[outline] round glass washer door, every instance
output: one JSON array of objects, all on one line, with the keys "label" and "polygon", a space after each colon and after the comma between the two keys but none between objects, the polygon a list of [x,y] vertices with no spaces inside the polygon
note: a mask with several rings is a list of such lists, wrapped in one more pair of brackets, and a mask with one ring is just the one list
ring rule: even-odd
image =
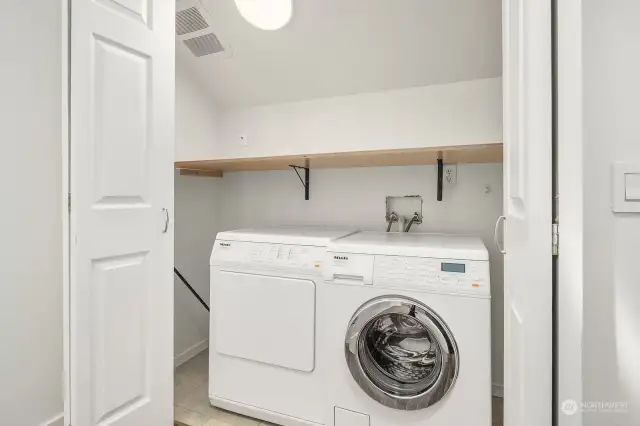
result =
[{"label": "round glass washer door", "polygon": [[353,377],[362,389],[375,400],[388,407],[404,410],[416,410],[426,408],[440,401],[454,385],[459,371],[459,353],[454,337],[445,322],[427,306],[413,299],[400,296],[385,296],[370,300],[358,309],[350,321],[345,340],[345,353],[348,366]]}]

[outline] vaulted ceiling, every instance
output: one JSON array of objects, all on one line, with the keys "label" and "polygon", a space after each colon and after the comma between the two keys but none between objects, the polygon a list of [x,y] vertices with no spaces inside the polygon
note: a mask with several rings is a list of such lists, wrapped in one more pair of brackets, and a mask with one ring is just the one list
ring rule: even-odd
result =
[{"label": "vaulted ceiling", "polygon": [[239,15],[232,0],[201,0],[213,20],[213,31],[229,52],[196,58],[178,41],[177,60],[187,65],[210,93],[216,103],[223,105],[256,105],[395,89],[501,76],[501,0],[294,0],[294,15],[289,25],[278,31],[263,31],[253,27]]}]

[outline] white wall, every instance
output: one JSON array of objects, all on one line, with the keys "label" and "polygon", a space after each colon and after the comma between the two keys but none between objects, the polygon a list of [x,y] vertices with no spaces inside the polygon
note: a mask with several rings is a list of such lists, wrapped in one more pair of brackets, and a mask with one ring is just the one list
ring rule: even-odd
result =
[{"label": "white wall", "polygon": [[[558,145],[558,188],[560,195],[560,220],[561,224],[560,253],[557,262],[557,287],[555,292],[557,309],[557,364],[558,378],[557,399],[561,409],[564,401],[583,401],[583,290],[585,269],[584,264],[584,204],[583,177],[584,169],[583,152],[582,45],[582,0],[566,0],[558,3],[557,13],[559,25],[563,30],[558,33],[558,88],[557,119],[559,123],[557,130]],[[569,416],[560,411],[558,426],[583,426],[583,420],[581,411]]]},{"label": "white wall", "polygon": [[[224,174],[224,178],[212,184],[218,186],[218,214],[220,230],[274,224],[305,224],[355,227],[365,230],[385,230],[385,196],[390,195],[421,195],[424,200],[424,224],[414,227],[412,231],[423,232],[472,233],[481,235],[490,253],[492,282],[493,381],[501,386],[503,375],[502,359],[503,349],[503,258],[496,250],[492,240],[496,218],[502,214],[502,164],[458,165],[458,184],[452,188],[445,188],[442,202],[436,202],[436,168],[431,166],[341,169],[329,170],[311,170],[311,200],[305,201],[302,187],[294,171],[250,172]],[[489,193],[485,193],[485,184],[492,188]]]},{"label": "white wall", "polygon": [[[251,157],[367,150],[494,143],[502,141],[502,95],[501,77],[450,84],[411,88],[407,89],[246,108],[219,110],[218,153],[219,158]],[[248,146],[242,146],[239,141],[241,135],[247,135]]]},{"label": "white wall", "polygon": [[[216,208],[223,200],[218,194],[217,179],[175,175],[175,266],[208,304],[209,298],[209,258],[218,228],[218,221]],[[175,276],[175,325],[174,350],[177,364],[183,362],[208,346],[208,313],[180,280]]]},{"label": "white wall", "polygon": [[61,382],[63,363],[62,340],[62,133],[62,63],[61,2],[46,0],[27,2],[20,0],[2,1],[0,49],[3,55],[0,76],[2,87],[0,101],[0,127],[2,131],[0,179],[0,222],[3,226],[0,248],[1,294],[0,302],[0,424],[20,426],[62,425],[63,399]]},{"label": "white wall", "polygon": [[199,83],[185,64],[177,58],[176,63],[176,106],[175,110],[176,118],[176,161],[190,161],[211,159],[217,156],[216,130],[217,122],[217,116],[216,107],[204,87]]},{"label": "white wall", "polygon": [[[216,206],[220,200],[216,195],[215,179],[179,176],[176,172],[175,182],[175,265],[205,301],[209,301],[209,257],[217,231]],[[181,62],[177,60],[176,67],[176,159],[208,159],[213,158],[216,145],[216,109],[210,98]],[[175,302],[174,351],[177,363],[183,362],[208,346],[208,314],[179,279],[175,276]]]},{"label": "white wall", "polygon": [[[620,161],[640,163],[638,100],[640,96],[640,57],[637,53],[640,42],[640,27],[636,24],[640,12],[640,3],[634,0],[569,0],[560,7],[559,94],[560,207],[561,237],[560,270],[560,402],[569,399],[591,403],[592,408],[578,415],[560,414],[560,426],[624,426],[640,424],[640,338],[640,311],[637,306],[640,299],[638,249],[640,238],[640,214],[613,213],[611,208],[612,198],[611,164]],[[617,412],[598,405],[602,403],[629,404]]]},{"label": "white wall", "polygon": [[[629,402],[629,414],[601,413],[585,413],[584,425],[605,425],[610,426],[640,424],[640,261],[640,214],[613,214],[611,208],[611,164],[616,161],[631,161],[640,164],[640,110],[638,102],[640,98],[640,24],[640,3],[636,0],[611,0],[607,1],[583,0],[582,18],[583,68],[583,134],[584,272],[583,399],[587,401],[612,401]],[[572,220],[568,217],[560,220]]]}]

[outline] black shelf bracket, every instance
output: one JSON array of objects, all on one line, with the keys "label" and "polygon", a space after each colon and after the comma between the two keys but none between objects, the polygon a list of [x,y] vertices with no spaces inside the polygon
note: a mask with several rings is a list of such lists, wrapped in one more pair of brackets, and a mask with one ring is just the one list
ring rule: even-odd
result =
[{"label": "black shelf bracket", "polygon": [[[305,189],[305,200],[309,200],[310,184],[310,170],[307,163],[307,166],[305,167],[293,165],[289,165],[296,173],[302,184]],[[298,170],[300,169],[304,170],[304,181]]]},{"label": "black shelf bracket", "polygon": [[437,163],[437,175],[438,173],[437,180],[437,201],[442,201],[443,181],[443,160],[438,158]]}]

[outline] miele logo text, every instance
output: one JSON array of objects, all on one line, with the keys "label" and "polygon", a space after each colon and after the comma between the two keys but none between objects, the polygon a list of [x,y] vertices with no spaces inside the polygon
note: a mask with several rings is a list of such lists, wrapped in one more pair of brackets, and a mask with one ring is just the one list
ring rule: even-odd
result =
[{"label": "miele logo text", "polygon": [[231,244],[227,243],[220,243],[220,246],[223,247],[231,247]]},{"label": "miele logo text", "polygon": [[334,259],[337,260],[348,260],[348,257],[346,256],[334,256]]}]

